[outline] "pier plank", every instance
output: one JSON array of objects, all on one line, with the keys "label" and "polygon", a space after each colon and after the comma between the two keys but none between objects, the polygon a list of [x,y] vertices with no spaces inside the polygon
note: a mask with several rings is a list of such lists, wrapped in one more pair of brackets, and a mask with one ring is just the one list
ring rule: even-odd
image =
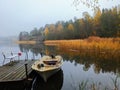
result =
[{"label": "pier plank", "polygon": [[19,61],[13,64],[11,64],[5,65],[0,67],[0,82],[14,81],[21,80],[25,79],[26,77],[25,64],[27,64],[27,68],[28,74],[30,74],[32,70],[31,68],[32,64],[36,61],[34,60],[35,61],[31,60],[23,61],[24,60],[19,60]]}]

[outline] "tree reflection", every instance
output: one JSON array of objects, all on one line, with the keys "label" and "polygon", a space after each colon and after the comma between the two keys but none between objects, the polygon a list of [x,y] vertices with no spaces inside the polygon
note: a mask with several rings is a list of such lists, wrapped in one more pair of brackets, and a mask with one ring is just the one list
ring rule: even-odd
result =
[{"label": "tree reflection", "polygon": [[94,67],[94,72],[96,73],[100,73],[100,72],[104,73],[109,72],[119,73],[120,71],[120,62],[119,58],[120,56],[115,57],[111,58],[111,56],[108,51],[108,54],[94,52],[84,51],[83,52],[79,51],[72,51],[65,49],[61,49],[57,47],[49,46],[47,48],[47,52],[52,53],[59,54],[63,56],[64,60],[69,61],[72,63],[74,60],[75,64],[76,67],[77,64],[81,64],[84,65],[83,69],[84,71],[88,71],[91,65],[95,66]]},{"label": "tree reflection", "polygon": [[44,45],[42,44],[33,44],[35,45],[27,44],[19,44],[20,51],[25,53],[26,54],[25,58],[28,59],[28,53],[29,51],[33,53],[32,54],[33,59],[35,59],[35,56],[38,56],[40,53],[41,57],[44,53]]},{"label": "tree reflection", "polygon": [[120,71],[120,58],[119,60],[120,55],[116,57],[112,57],[112,55],[108,52],[104,53],[100,53],[93,51],[92,53],[90,50],[90,52],[86,50],[87,51],[76,51],[78,50],[74,51],[57,47],[53,46],[44,46],[43,44],[41,45],[36,44],[38,45],[18,45],[20,46],[20,50],[23,52],[27,52],[30,51],[34,53],[36,55],[40,54],[45,55],[43,54],[48,55],[52,55],[50,54],[58,55],[62,55],[63,59],[66,61],[75,62],[75,66],[77,66],[77,64],[81,64],[84,65],[83,69],[84,71],[88,71],[91,65],[93,65],[94,71],[95,73],[99,73],[101,72],[105,73],[106,72],[110,72],[119,73]]}]

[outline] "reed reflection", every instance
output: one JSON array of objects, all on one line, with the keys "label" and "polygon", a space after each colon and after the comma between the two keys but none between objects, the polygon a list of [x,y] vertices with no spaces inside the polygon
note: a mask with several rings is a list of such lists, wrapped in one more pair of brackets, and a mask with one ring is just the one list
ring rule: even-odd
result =
[{"label": "reed reflection", "polygon": [[100,53],[86,51],[80,52],[82,51],[72,50],[62,49],[58,47],[48,46],[47,49],[47,53],[52,53],[59,54],[63,56],[64,60],[72,62],[74,61],[75,63],[75,67],[78,63],[79,64],[85,65],[84,66],[83,70],[86,71],[90,68],[91,65],[94,65],[94,72],[98,74],[98,73],[102,72],[103,73],[110,72],[119,73],[120,71],[120,62],[119,58],[120,56],[117,56],[117,58],[113,58],[109,57],[111,55],[107,55],[103,53],[100,54]]},{"label": "reed reflection", "polygon": [[90,66],[93,65],[94,65],[94,72],[96,73],[100,73],[101,70],[103,73],[110,72],[119,73],[120,71],[120,58],[119,60],[120,55],[116,57],[112,57],[112,55],[102,53],[92,52],[90,50],[90,52],[86,50],[87,51],[80,51],[69,49],[67,49],[63,48],[65,49],[58,47],[52,46],[36,45],[20,45],[21,51],[28,51],[26,52],[30,51],[34,53],[36,54],[34,55],[40,54],[45,55],[43,54],[48,55],[54,54],[57,55],[57,54],[62,55],[62,56],[64,59],[64,60],[72,62],[74,61],[75,63],[75,67],[78,63],[79,64],[85,65],[84,66],[83,70],[85,71],[89,70]]}]

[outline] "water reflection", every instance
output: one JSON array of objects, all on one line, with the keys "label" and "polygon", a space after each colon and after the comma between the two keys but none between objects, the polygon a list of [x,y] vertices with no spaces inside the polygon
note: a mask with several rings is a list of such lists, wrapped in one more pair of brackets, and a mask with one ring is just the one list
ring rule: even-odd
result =
[{"label": "water reflection", "polygon": [[[115,59],[116,58],[109,58],[105,56],[107,55],[92,53],[88,53],[76,51],[71,51],[63,50],[62,48],[62,50],[57,47],[55,47],[49,46],[48,48],[47,46],[47,51],[50,53],[54,53],[62,55],[64,58],[64,60],[72,62],[75,62],[75,64],[73,65],[77,66],[75,65],[80,64],[84,65],[84,69],[83,70],[87,72],[91,65],[94,65],[94,69],[93,67],[95,73],[97,73],[97,74],[101,72],[103,73],[110,72],[119,73],[120,71],[120,60],[119,58]],[[120,57],[119,55],[118,57]]]},{"label": "water reflection", "polygon": [[43,53],[44,49],[44,45],[42,44],[29,45],[25,44],[19,44],[20,51],[23,52],[27,52],[31,51],[32,52],[36,55]]},{"label": "water reflection", "polygon": [[32,86],[32,90],[61,90],[63,83],[63,71],[61,70],[59,71],[55,74],[49,78],[47,82],[44,82],[42,78],[38,75],[37,76],[34,81]]},{"label": "water reflection", "polygon": [[[75,61],[75,67],[77,64],[81,64],[84,65],[84,69],[82,70],[88,71],[88,70],[92,64],[93,66],[94,64],[94,72],[96,73],[100,73],[101,70],[103,73],[106,72],[112,72],[116,73],[120,72],[120,59],[109,58],[102,54],[90,53],[81,52],[77,51],[73,51],[63,50],[63,49],[61,50],[60,48],[52,46],[45,46],[42,44],[39,45],[19,45],[20,49],[22,52],[26,52],[30,51],[34,53],[34,55],[42,54],[41,55],[41,56],[45,54],[46,56],[46,54],[49,55],[53,54],[57,55],[58,54],[63,56],[64,60],[72,62]],[[119,55],[118,57],[120,57]]]},{"label": "water reflection", "polygon": [[[31,59],[29,58],[34,59],[35,59],[36,55],[37,56],[43,56],[44,52],[43,54],[44,50],[44,45],[42,44],[33,44],[35,45],[31,44],[33,45],[29,44],[31,45],[27,44],[19,44],[19,47],[21,52],[25,53],[25,59]],[[31,53],[33,54],[29,54],[29,52]],[[41,58],[39,57],[36,59]]]},{"label": "water reflection", "polygon": [[[58,47],[50,46],[43,46],[42,48],[38,45],[39,46],[35,45],[36,46],[32,45],[34,46],[22,46],[24,52],[25,50],[30,51],[34,53],[35,53],[35,55],[43,53],[41,54],[44,55],[52,55],[50,54],[60,55],[62,56],[64,60],[64,65],[63,63],[62,69],[64,74],[64,78],[63,87],[61,84],[62,89],[60,90],[80,90],[79,87],[83,82],[88,81],[88,83],[86,83],[90,85],[87,86],[88,88],[92,86],[97,87],[102,90],[108,88],[108,90],[114,89],[115,86],[120,84],[120,64],[120,55],[116,57],[108,57],[111,55],[107,55],[103,53],[88,52],[90,51],[84,52],[83,50],[83,52],[75,50],[68,50],[62,49]],[[47,89],[51,86],[52,90],[54,90],[54,87],[52,88],[53,85],[55,84],[56,87],[58,80],[57,81],[54,77],[50,79],[50,81],[46,83],[43,83],[42,78],[41,80],[39,76],[38,78],[37,76],[36,81],[33,85],[33,90],[38,90],[39,87],[41,90],[49,90],[51,89]],[[119,88],[120,90],[120,87],[118,87]],[[57,90],[56,88],[55,90]],[[91,88],[90,90],[92,90]],[[96,90],[98,90],[97,88]],[[99,85],[96,85],[97,84]]]}]

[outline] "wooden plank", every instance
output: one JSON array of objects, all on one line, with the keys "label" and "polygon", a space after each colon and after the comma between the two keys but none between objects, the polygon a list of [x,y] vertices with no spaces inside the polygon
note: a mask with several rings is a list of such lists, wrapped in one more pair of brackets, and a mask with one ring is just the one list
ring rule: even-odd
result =
[{"label": "wooden plank", "polygon": [[[20,79],[22,78],[16,78],[17,74],[18,74],[22,72],[24,73],[25,76],[25,72],[24,67],[25,68],[23,64],[22,66],[21,66],[17,69],[11,72],[5,77],[4,76],[3,80],[14,80],[15,77],[15,80]],[[24,71],[24,72],[23,72],[23,71]]]},{"label": "wooden plank", "polygon": [[0,67],[0,82],[5,81],[10,81],[21,80],[26,78],[25,65],[26,64],[27,64],[27,68],[28,72],[29,75],[32,70],[31,68],[32,64],[36,61],[29,61],[31,60],[25,61],[21,61],[23,60],[19,61],[20,62],[13,64],[15,65],[10,66],[6,65],[7,66]]},{"label": "wooden plank", "polygon": [[[23,67],[21,67],[19,71],[16,72],[16,74],[13,74],[15,75],[11,77],[11,79],[15,79],[15,80],[19,78],[20,79],[22,79],[24,75],[26,78],[25,66]],[[31,64],[29,63],[27,66],[28,70],[31,68]],[[31,71],[32,71],[32,70],[31,69]],[[29,73],[28,72],[28,74],[29,74]]]},{"label": "wooden plank", "polygon": [[[20,66],[21,67],[14,71],[13,73],[10,73],[9,77],[6,78],[4,79],[7,79],[7,80],[14,80],[15,77],[16,79],[20,79],[20,78],[16,78],[17,75],[22,72],[25,73],[24,67],[25,68],[25,66],[24,65]],[[24,72],[23,71],[24,71]]]},{"label": "wooden plank", "polygon": [[14,71],[16,69],[20,67],[20,65],[21,61],[19,64],[17,62],[16,64],[12,66],[10,65],[11,66],[7,65],[6,65],[0,68],[3,68],[1,72],[0,73],[0,81],[1,79],[1,78],[6,77],[7,77],[7,75]]},{"label": "wooden plank", "polygon": [[15,74],[16,70],[20,68],[21,66],[17,67],[16,68],[14,67],[10,69],[10,70],[5,72],[2,76],[3,77],[0,76],[2,79],[3,80],[4,78],[8,78],[8,77],[12,75],[10,74]]},{"label": "wooden plank", "polygon": [[11,70],[13,70],[17,68],[26,62],[24,61],[17,61],[12,64],[8,63],[10,64],[5,65],[0,67],[0,71],[3,71],[1,72],[0,72],[0,76],[4,74],[5,73],[11,72]]},{"label": "wooden plank", "polygon": [[24,65],[21,66],[17,69],[10,73],[5,77],[4,76],[3,80],[15,80],[13,78],[17,76],[17,74],[21,73],[23,70],[22,68],[24,68]]}]

